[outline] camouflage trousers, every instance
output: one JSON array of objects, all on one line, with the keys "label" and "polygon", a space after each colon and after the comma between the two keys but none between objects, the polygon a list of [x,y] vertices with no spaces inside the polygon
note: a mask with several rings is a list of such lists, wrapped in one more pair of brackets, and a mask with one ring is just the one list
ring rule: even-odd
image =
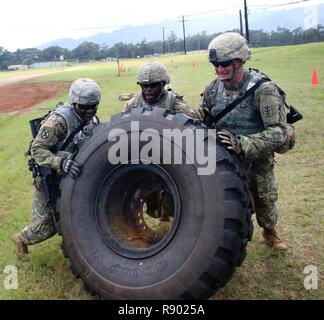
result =
[{"label": "camouflage trousers", "polygon": [[278,198],[278,190],[277,185],[275,181],[274,168],[274,158],[275,157],[271,156],[268,158],[257,160],[252,163],[248,172],[248,176],[251,190],[254,198],[256,215],[257,221],[261,227],[270,229],[274,229],[277,223],[278,217],[278,211],[276,206],[276,202]]},{"label": "camouflage trousers", "polygon": [[32,205],[32,219],[31,224],[26,227],[22,230],[21,235],[23,242],[28,245],[31,245],[39,243],[51,237],[56,234],[56,228],[54,218],[54,210],[46,206],[46,197],[44,191],[36,180],[35,185],[36,189],[34,199]]}]

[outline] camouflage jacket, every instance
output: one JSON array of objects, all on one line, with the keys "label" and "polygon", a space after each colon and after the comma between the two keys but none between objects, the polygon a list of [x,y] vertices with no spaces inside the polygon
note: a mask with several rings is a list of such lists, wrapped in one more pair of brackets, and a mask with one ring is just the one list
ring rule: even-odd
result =
[{"label": "camouflage jacket", "polygon": [[[225,129],[239,135],[245,159],[253,159],[264,158],[272,155],[276,149],[284,143],[287,133],[287,126],[284,100],[277,85],[272,82],[265,82],[256,90],[253,96],[242,102],[242,104],[251,104],[248,108],[244,106],[240,109],[240,105],[224,117],[220,127],[216,126],[217,130]],[[240,93],[245,81],[249,81],[249,70],[246,70],[241,84],[235,86],[230,86],[222,83],[224,89],[222,93],[221,99],[224,103],[224,108],[238,97]],[[238,132],[234,132],[226,126],[226,118],[228,115],[232,122],[237,123],[241,121],[255,121],[254,133]],[[212,106],[215,102],[217,94],[212,95],[210,92],[210,87],[215,84],[214,80],[205,90],[201,106],[206,109],[211,110]],[[249,113],[248,117],[245,113]]]},{"label": "camouflage jacket", "polygon": [[[59,172],[62,158],[68,157],[71,150],[68,152],[58,150],[67,137],[68,132],[70,132],[67,121],[59,114],[54,110],[42,123],[38,133],[31,145],[30,151],[31,155],[40,166],[47,166]],[[82,128],[74,137],[71,143],[75,145],[75,149],[76,151],[82,142],[92,134],[93,127],[97,125],[96,120],[92,120]],[[73,116],[77,118],[75,122],[81,124],[83,121],[74,111]]]},{"label": "camouflage jacket", "polygon": [[161,99],[154,105],[150,105],[145,101],[143,97],[142,92],[137,93],[134,97],[125,103],[124,107],[123,112],[129,112],[133,108],[158,107],[173,111],[177,113],[183,113],[192,118],[196,118],[195,111],[188,107],[186,102],[183,97],[176,94],[171,91],[166,90],[163,95]]}]

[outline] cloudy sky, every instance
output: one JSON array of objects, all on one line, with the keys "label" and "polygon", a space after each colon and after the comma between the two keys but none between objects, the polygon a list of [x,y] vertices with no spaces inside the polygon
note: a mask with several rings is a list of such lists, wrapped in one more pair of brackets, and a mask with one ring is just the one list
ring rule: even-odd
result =
[{"label": "cloudy sky", "polygon": [[[51,1],[44,0],[2,0],[0,15],[0,46],[12,51],[18,48],[34,47],[58,38],[79,38],[92,35],[99,32],[110,32],[124,25],[136,25],[167,20],[177,20],[180,16],[185,15],[192,19],[200,15],[213,14],[226,14],[226,10],[238,10],[243,7],[244,0],[159,0],[155,1],[151,0],[58,0]],[[288,8],[284,4],[298,1],[290,0],[247,0],[251,15],[255,10],[263,10],[278,5],[276,9]],[[309,6],[324,2],[324,0],[308,0],[298,4],[289,4],[288,7],[305,5]]]}]

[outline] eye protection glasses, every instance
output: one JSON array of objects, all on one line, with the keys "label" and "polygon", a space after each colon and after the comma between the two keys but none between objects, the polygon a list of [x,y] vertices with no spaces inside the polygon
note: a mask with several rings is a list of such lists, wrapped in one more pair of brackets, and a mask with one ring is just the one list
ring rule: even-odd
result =
[{"label": "eye protection glasses", "polygon": [[160,82],[154,82],[156,83],[142,84],[141,86],[146,89],[149,88],[156,88],[162,85],[161,84]]},{"label": "eye protection glasses", "polygon": [[229,60],[231,61],[219,62],[213,62],[213,64],[217,69],[220,65],[222,68],[230,67],[228,66],[232,65],[234,60]]},{"label": "eye protection glasses", "polygon": [[78,104],[79,107],[82,111],[86,111],[91,109],[92,110],[98,109],[97,108],[98,105],[97,104],[91,105],[86,105]]}]

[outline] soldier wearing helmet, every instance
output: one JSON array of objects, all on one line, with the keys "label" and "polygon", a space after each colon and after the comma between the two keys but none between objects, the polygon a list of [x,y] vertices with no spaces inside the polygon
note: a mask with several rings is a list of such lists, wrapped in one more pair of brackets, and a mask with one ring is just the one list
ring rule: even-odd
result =
[{"label": "soldier wearing helmet", "polygon": [[[30,145],[29,154],[38,166],[50,168],[55,173],[50,176],[50,186],[53,196],[55,202],[58,191],[58,182],[61,177],[66,176],[76,179],[81,171],[81,165],[72,159],[78,150],[79,146],[88,138],[92,135],[92,131],[95,126],[99,124],[99,120],[96,116],[97,109],[101,98],[101,92],[97,83],[91,79],[82,78],[73,82],[70,88],[69,95],[69,100],[67,104],[60,103],[55,110],[50,113],[43,121],[37,135]],[[29,260],[29,255],[28,246],[41,242],[53,236],[57,232],[55,223],[53,206],[49,207],[45,195],[45,193],[39,176],[34,177],[35,195],[32,206],[32,219],[31,224],[24,228],[21,233],[14,234],[13,239],[18,257],[24,260]]]},{"label": "soldier wearing helmet", "polygon": [[138,72],[137,83],[141,88],[141,92],[137,93],[132,99],[126,102],[123,111],[128,113],[133,108],[149,108],[158,107],[177,112],[182,112],[190,116],[195,116],[195,113],[187,105],[182,96],[179,96],[170,89],[165,89],[166,85],[170,84],[170,78],[164,65],[157,62],[150,62],[141,66]]},{"label": "soldier wearing helmet", "polygon": [[[151,109],[157,107],[166,109],[176,113],[183,113],[190,117],[196,118],[196,115],[194,111],[188,107],[182,96],[179,96],[170,89],[166,89],[165,87],[170,84],[170,78],[164,65],[157,62],[150,62],[142,65],[139,69],[137,77],[137,84],[141,86],[141,91],[128,101],[126,103],[123,110],[125,112],[129,112],[134,108],[147,108]],[[171,201],[167,193],[162,194],[159,190],[150,194],[146,199],[148,206],[148,211],[153,213],[156,209],[160,214],[161,221],[169,221],[169,216],[172,216],[172,206]],[[122,95],[120,97],[121,100]]]},{"label": "soldier wearing helmet", "polygon": [[[287,245],[279,237],[276,231],[276,225],[278,217],[276,203],[278,196],[277,186],[275,182],[274,167],[274,151],[282,146],[287,136],[287,127],[283,91],[264,74],[254,69],[245,69],[244,64],[252,56],[249,44],[245,38],[235,32],[228,32],[215,37],[210,43],[208,49],[208,60],[213,64],[217,78],[208,85],[203,94],[203,100],[197,111],[197,116],[210,127],[215,128],[219,139],[230,151],[238,155],[249,169],[248,175],[252,193],[254,198],[256,215],[258,223],[263,229],[262,234],[268,244],[279,250],[287,250]],[[214,117],[231,103],[261,80],[267,80],[255,90],[254,94],[247,97],[232,110],[217,122],[213,121]]]}]

